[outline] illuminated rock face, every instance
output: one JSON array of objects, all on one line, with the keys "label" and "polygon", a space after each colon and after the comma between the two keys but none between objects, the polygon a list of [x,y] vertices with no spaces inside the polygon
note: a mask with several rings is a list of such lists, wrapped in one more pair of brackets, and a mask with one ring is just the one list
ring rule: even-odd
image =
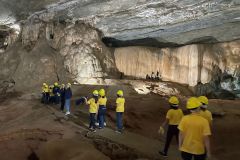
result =
[{"label": "illuminated rock face", "polygon": [[90,26],[83,24],[59,24],[55,25],[52,23],[37,23],[35,24],[26,24],[26,28],[25,26],[22,33],[22,42],[24,46],[35,45],[40,37],[43,37],[51,48],[53,48],[57,51],[56,56],[62,57],[62,64],[55,64],[58,65],[62,65],[65,69],[65,70],[71,74],[72,79],[80,83],[89,84],[94,84],[98,83],[99,79],[107,76],[111,72],[116,71],[116,69],[113,57],[109,50],[101,41],[100,33]]},{"label": "illuminated rock face", "polygon": [[[190,85],[191,86],[196,86],[200,82],[204,84],[209,82],[215,77],[225,72],[232,75],[236,77],[240,76],[239,72],[240,60],[240,41],[236,41],[234,42],[226,43],[210,45],[190,45],[178,48],[169,48],[161,49],[145,47],[135,47],[117,48],[114,53],[117,67],[119,71],[124,73],[125,75],[134,77],[145,78],[148,73],[149,77],[153,71],[155,73],[159,72],[163,80],[166,80]],[[219,68],[220,72],[216,73]]]}]

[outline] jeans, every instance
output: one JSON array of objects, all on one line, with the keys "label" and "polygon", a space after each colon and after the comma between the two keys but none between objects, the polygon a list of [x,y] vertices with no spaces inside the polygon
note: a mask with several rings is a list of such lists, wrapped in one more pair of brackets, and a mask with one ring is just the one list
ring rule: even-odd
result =
[{"label": "jeans", "polygon": [[123,129],[123,125],[122,120],[123,112],[116,112],[116,119],[117,127],[118,131],[121,131]]},{"label": "jeans", "polygon": [[90,113],[89,119],[90,117],[89,121],[90,120],[89,128],[91,128],[95,129],[96,128],[95,121],[95,117],[96,113]]},{"label": "jeans", "polygon": [[70,112],[70,99],[66,99],[65,102],[65,107],[67,112]]},{"label": "jeans", "polygon": [[167,136],[164,149],[164,153],[167,154],[168,152],[169,147],[173,136],[175,136],[178,144],[178,137],[179,131],[177,127],[179,126],[177,125],[169,125],[168,127]]},{"label": "jeans", "polygon": [[106,107],[104,106],[99,106],[99,113],[98,111],[99,119],[99,127],[103,128],[104,127],[105,117],[106,111]]},{"label": "jeans", "polygon": [[206,158],[206,154],[200,155],[194,155],[190,153],[185,152],[181,152],[182,158],[184,160],[192,160],[192,157],[194,157],[194,160],[205,160]]}]

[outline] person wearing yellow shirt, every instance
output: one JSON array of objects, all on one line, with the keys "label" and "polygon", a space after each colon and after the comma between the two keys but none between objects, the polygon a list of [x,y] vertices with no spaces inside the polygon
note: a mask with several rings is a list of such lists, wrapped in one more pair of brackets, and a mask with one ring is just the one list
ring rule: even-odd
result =
[{"label": "person wearing yellow shirt", "polygon": [[123,124],[122,119],[125,108],[125,98],[123,96],[123,92],[122,90],[118,90],[117,92],[116,107],[116,120],[117,128],[116,133],[120,133],[121,135],[123,128]]},{"label": "person wearing yellow shirt", "polygon": [[98,92],[99,91],[95,90],[94,89],[92,98],[88,99],[90,100],[85,99],[87,105],[88,103],[89,107],[89,117],[90,121],[89,124],[89,128],[91,131],[96,132],[96,127],[95,123],[96,115],[98,111]]},{"label": "person wearing yellow shirt", "polygon": [[167,157],[168,151],[172,138],[175,136],[178,143],[178,139],[179,131],[177,127],[181,120],[184,115],[183,114],[182,110],[178,108],[179,104],[179,101],[177,97],[173,96],[171,97],[170,97],[168,101],[170,105],[170,109],[168,111],[166,115],[166,119],[162,125],[160,126],[159,133],[164,134],[164,129],[168,124],[168,128],[166,140],[164,150],[159,152],[162,156]]},{"label": "person wearing yellow shirt", "polygon": [[208,98],[204,96],[200,96],[199,98],[198,96],[198,99],[202,104],[200,108],[201,108],[200,115],[206,119],[207,119],[211,127],[212,123],[213,118],[212,117],[212,113],[207,109],[208,105],[209,101],[208,103]]},{"label": "person wearing yellow shirt", "polygon": [[49,103],[48,102],[49,96],[49,88],[47,84],[45,83],[43,83],[42,90],[42,98],[41,102],[45,104]]},{"label": "person wearing yellow shirt", "polygon": [[49,87],[49,101],[51,104],[54,103],[54,99],[53,88],[55,86],[51,85]]},{"label": "person wearing yellow shirt", "polygon": [[105,90],[104,89],[100,89],[99,91],[99,95],[98,104],[99,104],[98,117],[99,129],[105,128],[103,127],[106,126],[105,116],[106,112],[106,107],[107,99],[105,94]]},{"label": "person wearing yellow shirt", "polygon": [[202,105],[200,101],[196,97],[192,97],[188,99],[186,107],[191,113],[188,115],[184,116],[179,124],[178,129],[180,130],[179,137],[179,148],[181,152],[182,158],[184,160],[190,160],[194,157],[195,160],[206,160],[206,154],[209,159],[211,157],[210,144],[209,136],[211,135],[211,132],[209,124],[207,120],[200,115],[200,106]]}]

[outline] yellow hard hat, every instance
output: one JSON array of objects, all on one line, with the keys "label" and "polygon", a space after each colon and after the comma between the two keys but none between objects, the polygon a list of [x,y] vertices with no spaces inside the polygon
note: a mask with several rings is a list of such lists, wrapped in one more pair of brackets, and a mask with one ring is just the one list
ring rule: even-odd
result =
[{"label": "yellow hard hat", "polygon": [[97,96],[98,94],[98,90],[94,90],[93,93],[93,95]]},{"label": "yellow hard hat", "polygon": [[55,81],[54,86],[58,86],[58,83],[56,82]]},{"label": "yellow hard hat", "polygon": [[170,97],[168,102],[171,104],[178,105],[179,103],[179,101],[177,97],[175,96],[171,96],[173,97]]},{"label": "yellow hard hat", "polygon": [[200,96],[199,98],[198,96],[198,100],[203,104],[208,105],[208,98],[205,96]]},{"label": "yellow hard hat", "polygon": [[122,96],[123,96],[123,91],[122,90],[118,90],[117,93],[117,95]]},{"label": "yellow hard hat", "polygon": [[99,92],[100,97],[101,96],[105,96],[105,90],[104,89],[100,89]]},{"label": "yellow hard hat", "polygon": [[47,86],[47,84],[45,83],[43,83],[43,86]]},{"label": "yellow hard hat", "polygon": [[194,109],[200,107],[202,105],[200,101],[199,102],[198,98],[194,97],[192,97],[188,99],[186,107],[188,109]]}]

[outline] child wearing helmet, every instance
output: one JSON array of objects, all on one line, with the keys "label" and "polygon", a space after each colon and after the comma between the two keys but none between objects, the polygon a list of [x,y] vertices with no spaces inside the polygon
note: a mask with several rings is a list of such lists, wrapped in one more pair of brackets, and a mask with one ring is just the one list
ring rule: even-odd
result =
[{"label": "child wearing helmet", "polygon": [[96,115],[98,111],[98,96],[99,94],[97,90],[94,90],[93,93],[92,99],[91,97],[89,100],[85,99],[87,105],[88,103],[89,107],[89,118],[90,120],[89,125],[89,129],[94,132],[96,132],[96,127],[95,123]]},{"label": "child wearing helmet", "polygon": [[42,98],[41,102],[45,104],[47,104],[49,100],[49,86],[45,83],[43,83],[42,90]]},{"label": "child wearing helmet", "polygon": [[200,101],[196,97],[192,97],[188,99],[186,107],[191,113],[192,114],[184,116],[179,124],[178,129],[180,130],[179,137],[179,148],[181,152],[182,158],[184,160],[188,160],[194,158],[195,159],[202,160],[206,160],[206,154],[209,159],[211,157],[209,137],[211,134],[211,132],[209,124],[207,120],[201,116],[200,115],[200,106],[202,105]]},{"label": "child wearing helmet", "polygon": [[98,114],[97,119],[98,117],[99,129],[105,128],[103,127],[106,126],[105,116],[106,112],[106,107],[107,99],[105,94],[105,90],[104,89],[100,89],[99,92],[99,97],[98,101],[99,107]]},{"label": "child wearing helmet", "polygon": [[179,109],[179,101],[177,97],[173,96],[169,98],[170,109],[168,111],[166,115],[166,119],[162,125],[160,126],[159,133],[164,134],[164,129],[168,124],[168,128],[166,140],[164,150],[159,152],[161,155],[166,157],[168,153],[168,151],[172,138],[173,137],[175,136],[178,143],[178,139],[179,131],[177,127],[181,120],[184,115],[181,109]]},{"label": "child wearing helmet", "polygon": [[53,88],[55,86],[51,85],[49,87],[49,100],[50,104],[54,103],[54,99]]},{"label": "child wearing helmet", "polygon": [[55,104],[59,104],[60,100],[60,88],[57,82],[55,82],[54,85],[53,90],[54,98],[54,102]]},{"label": "child wearing helmet", "polygon": [[116,120],[117,128],[116,133],[122,133],[123,125],[122,119],[125,108],[125,98],[123,96],[123,92],[122,90],[118,90],[117,92],[116,107]]},{"label": "child wearing helmet", "polygon": [[198,96],[198,99],[202,104],[200,108],[201,109],[200,114],[201,116],[208,120],[208,121],[211,126],[213,118],[212,117],[212,113],[207,109],[208,107],[208,98],[204,96],[200,96],[199,98]]}]

